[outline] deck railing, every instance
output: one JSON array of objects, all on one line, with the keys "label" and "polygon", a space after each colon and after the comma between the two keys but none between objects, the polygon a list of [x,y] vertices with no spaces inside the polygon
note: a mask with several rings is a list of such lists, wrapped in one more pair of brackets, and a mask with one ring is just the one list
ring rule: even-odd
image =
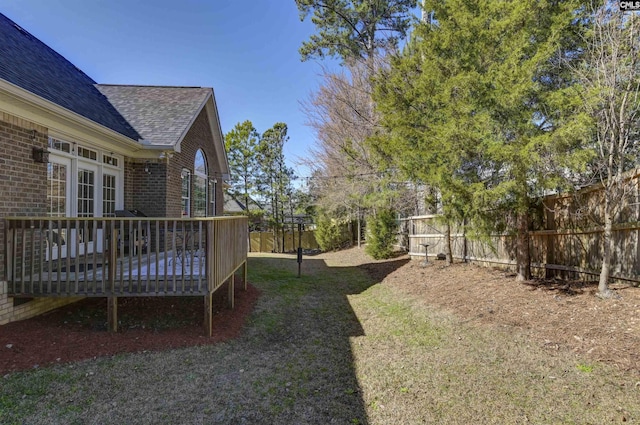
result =
[{"label": "deck railing", "polygon": [[6,267],[9,295],[20,297],[75,296],[113,297],[124,296],[176,296],[212,294],[247,261],[248,224],[246,217],[228,217],[185,219],[147,218],[32,218],[6,218]]}]

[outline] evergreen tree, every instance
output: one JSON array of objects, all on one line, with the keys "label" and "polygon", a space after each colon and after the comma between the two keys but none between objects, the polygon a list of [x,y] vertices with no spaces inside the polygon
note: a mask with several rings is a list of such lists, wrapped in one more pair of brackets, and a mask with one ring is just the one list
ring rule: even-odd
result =
[{"label": "evergreen tree", "polygon": [[[257,149],[257,154],[259,169],[259,186],[262,195],[266,200],[269,206],[267,213],[270,219],[270,225],[274,234],[274,249],[280,253],[284,248],[284,232],[285,210],[288,200],[288,194],[292,193],[291,186],[294,175],[293,170],[286,166],[283,150],[284,145],[288,140],[287,133],[288,129],[286,123],[276,123],[273,127],[264,132],[260,139]],[[282,239],[277,238],[282,234]]]},{"label": "evergreen tree", "polygon": [[243,201],[245,206],[248,208],[250,204],[250,198],[253,194],[257,184],[258,154],[257,149],[259,141],[259,135],[251,121],[247,120],[241,123],[237,123],[234,128],[225,135],[225,142],[231,174],[231,185],[229,192],[235,196],[240,197]]},{"label": "evergreen tree", "polygon": [[383,123],[391,134],[378,137],[374,142],[377,148],[408,176],[440,188],[446,216],[452,219],[474,215],[476,225],[501,223],[500,217],[515,216],[518,281],[530,278],[529,231],[529,213],[532,197],[542,194],[545,188],[558,186],[558,174],[553,171],[580,163],[578,119],[569,109],[575,105],[567,64],[577,57],[580,23],[575,17],[580,4],[574,1],[554,2],[550,1],[532,2],[486,0],[477,2],[424,0],[424,8],[431,11],[436,20],[418,25],[412,41],[401,56],[394,60],[390,70],[379,78],[375,99],[383,116]]},{"label": "evergreen tree", "polygon": [[305,60],[315,57],[323,58],[327,56],[340,57],[343,61],[361,59],[371,61],[379,50],[389,51],[395,49],[398,40],[404,38],[410,26],[410,9],[416,6],[416,0],[296,0],[302,21],[309,15],[313,15],[311,19],[319,32],[311,36],[309,41],[304,42],[300,50],[301,58]]}]

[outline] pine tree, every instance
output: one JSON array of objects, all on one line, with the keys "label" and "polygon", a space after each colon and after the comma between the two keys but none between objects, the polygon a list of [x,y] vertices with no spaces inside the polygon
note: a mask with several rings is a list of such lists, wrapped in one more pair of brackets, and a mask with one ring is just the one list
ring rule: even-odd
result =
[{"label": "pine tree", "polygon": [[[281,252],[284,248],[284,234],[285,210],[288,200],[288,196],[292,191],[291,186],[294,173],[290,167],[286,166],[283,149],[284,145],[288,140],[287,133],[288,129],[286,123],[276,123],[273,127],[264,132],[260,139],[257,149],[259,169],[259,186],[263,197],[265,197],[269,205],[269,209],[267,213],[270,218],[270,223],[274,236],[274,248],[276,252]],[[283,239],[277,237],[281,235]]]},{"label": "pine tree", "polygon": [[578,132],[573,132],[575,117],[565,115],[567,105],[573,105],[567,62],[576,56],[580,23],[576,18],[579,2],[531,2],[486,0],[477,2],[425,0],[424,6],[436,20],[420,24],[405,52],[392,63],[391,69],[378,79],[375,99],[383,116],[383,123],[392,135],[376,138],[376,147],[409,176],[439,188],[442,194],[446,217],[455,218],[473,215],[476,225],[502,223],[513,227],[514,223],[498,219],[514,215],[517,237],[517,280],[530,278],[529,229],[531,199],[559,182],[554,170],[576,163],[573,146],[580,140]]},{"label": "pine tree", "polygon": [[315,57],[322,58],[326,56],[340,57],[343,61],[362,59],[369,61],[373,59],[379,50],[389,51],[395,49],[399,40],[405,37],[411,22],[410,9],[416,6],[416,0],[296,0],[302,21],[309,15],[319,32],[311,36],[309,41],[304,42],[300,50],[301,58],[305,60]]},{"label": "pine tree", "polygon": [[252,196],[257,184],[256,180],[258,164],[257,149],[260,136],[250,120],[241,123],[237,123],[234,128],[225,135],[225,142],[231,175],[231,187],[228,191],[233,195],[242,197],[245,206],[248,210],[250,203],[250,197]]}]

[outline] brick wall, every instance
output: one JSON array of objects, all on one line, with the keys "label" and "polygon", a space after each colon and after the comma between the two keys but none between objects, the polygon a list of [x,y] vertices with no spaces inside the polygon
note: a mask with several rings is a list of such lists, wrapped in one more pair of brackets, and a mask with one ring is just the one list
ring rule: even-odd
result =
[{"label": "brick wall", "polygon": [[38,298],[36,298],[30,301],[14,306],[14,299],[7,296],[7,282],[0,282],[0,326],[10,322],[29,318],[63,306],[81,300],[81,297]]},{"label": "brick wall", "polygon": [[134,160],[127,158],[125,161],[125,209],[130,210],[136,209],[142,212],[149,217],[168,217],[167,212],[167,166],[165,162],[161,160]]},{"label": "brick wall", "polygon": [[[32,158],[32,149],[36,147],[46,149],[48,133],[47,129],[4,113],[0,113],[0,171],[0,218],[10,216],[42,216],[46,214],[47,164],[34,162]],[[5,271],[5,221],[0,219],[0,280],[6,280]],[[34,140],[32,130],[37,131]]]},{"label": "brick wall", "polygon": [[46,216],[47,175],[47,164],[33,162],[32,151],[34,147],[46,149],[48,137],[48,129],[0,111],[0,274],[0,324],[31,317],[77,300],[65,298],[55,299],[42,298],[33,300],[14,307],[14,299],[8,296],[8,287],[5,266],[6,259],[5,222],[2,218],[12,216]]}]

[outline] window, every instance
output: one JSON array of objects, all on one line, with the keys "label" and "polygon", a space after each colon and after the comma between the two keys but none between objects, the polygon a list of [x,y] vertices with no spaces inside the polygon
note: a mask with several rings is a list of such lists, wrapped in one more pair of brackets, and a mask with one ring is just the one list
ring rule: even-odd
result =
[{"label": "window", "polygon": [[49,147],[50,149],[59,151],[67,153],[71,153],[71,144],[67,142],[63,141],[53,138],[49,137],[48,142]]},{"label": "window", "polygon": [[[78,168],[77,177],[77,188],[78,192],[77,205],[77,217],[95,217],[95,202],[96,198],[95,191],[96,187],[95,176],[95,172],[91,170]],[[90,229],[86,232],[84,228],[78,230],[77,236],[80,243],[93,241],[93,234]]]},{"label": "window", "polygon": [[49,162],[48,165],[48,172],[47,209],[47,215],[54,217],[64,217],[66,214],[66,201],[67,195],[66,191],[67,171],[67,165]]},{"label": "window", "polygon": [[183,169],[181,174],[182,182],[182,217],[190,217],[190,195],[191,189],[190,191],[191,174],[188,169]]},{"label": "window", "polygon": [[103,217],[115,217],[116,203],[116,176],[108,174],[103,174]]},{"label": "window", "polygon": [[97,152],[83,147],[78,147],[78,157],[80,157],[92,160],[97,160]]},{"label": "window", "polygon": [[[67,214],[67,206],[69,167],[69,161],[62,160],[62,162],[48,162],[47,167],[47,215],[51,217],[65,217]],[[46,231],[48,247],[46,253],[47,259],[66,256],[66,251],[67,229],[52,229]]]},{"label": "window", "polygon": [[204,152],[200,149],[196,152],[194,168],[194,192],[193,196],[194,200],[194,206],[193,217],[203,217],[207,216],[207,198],[208,192],[207,188],[208,184],[207,167]]},{"label": "window", "polygon": [[110,155],[103,155],[103,163],[107,165],[111,165],[115,167],[119,166],[118,165],[118,158],[115,157]]},{"label": "window", "polygon": [[80,169],[78,171],[78,181],[77,216],[80,217],[93,217],[94,215],[95,186],[94,179],[94,172],[90,170]]}]

